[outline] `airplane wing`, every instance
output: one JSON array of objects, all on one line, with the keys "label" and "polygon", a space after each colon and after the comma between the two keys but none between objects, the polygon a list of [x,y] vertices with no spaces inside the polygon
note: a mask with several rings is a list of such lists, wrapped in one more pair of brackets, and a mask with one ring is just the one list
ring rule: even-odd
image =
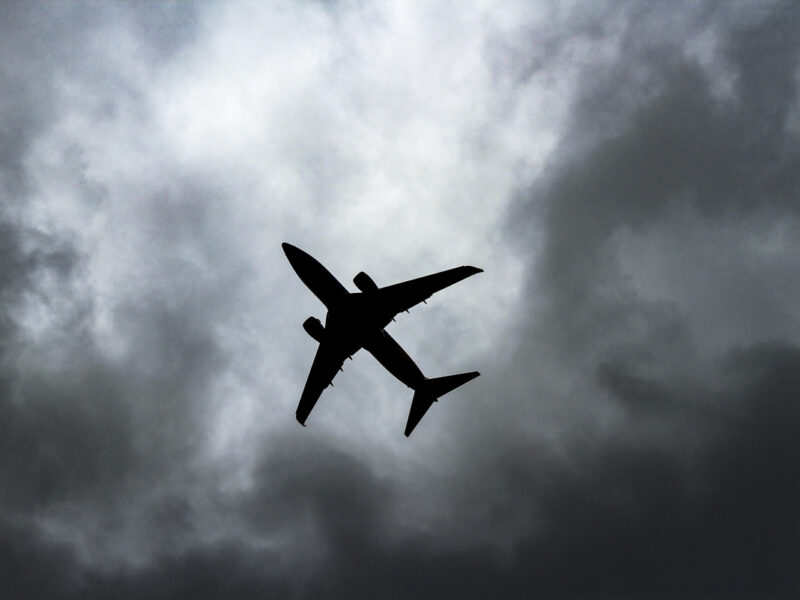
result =
[{"label": "airplane wing", "polygon": [[435,293],[468,277],[484,271],[480,268],[469,266],[462,266],[381,288],[377,292],[377,301],[393,315],[409,309],[417,304],[426,300]]},{"label": "airplane wing", "polygon": [[332,384],[334,377],[341,368],[344,361],[347,357],[346,353],[335,345],[329,342],[323,341],[319,346],[313,362],[295,414],[298,422],[304,425],[307,418],[325,388]]}]

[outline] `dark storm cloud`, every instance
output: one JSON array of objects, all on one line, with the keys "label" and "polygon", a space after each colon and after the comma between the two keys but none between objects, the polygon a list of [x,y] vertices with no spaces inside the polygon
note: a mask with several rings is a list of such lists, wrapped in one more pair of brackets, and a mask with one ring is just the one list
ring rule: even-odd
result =
[{"label": "dark storm cloud", "polygon": [[[22,209],[42,192],[30,162],[36,141],[68,112],[62,84],[66,77],[93,81],[98,119],[114,118],[117,103],[146,112],[140,93],[92,47],[93,37],[102,28],[134,23],[146,27],[139,6],[58,4],[38,5],[7,3],[3,5],[0,121],[0,185],[4,203],[0,224],[0,511],[4,551],[0,564],[6,594],[15,597],[68,596],[77,589],[85,563],[102,564],[107,554],[139,545],[158,546],[191,528],[179,518],[186,503],[186,464],[201,442],[205,416],[203,401],[215,372],[224,364],[209,324],[215,320],[209,313],[221,309],[239,271],[226,271],[225,283],[208,273],[206,261],[181,259],[181,249],[209,261],[219,250],[202,204],[187,202],[179,193],[158,195],[160,210],[151,215],[148,236],[153,249],[162,253],[150,273],[149,287],[128,298],[128,303],[111,307],[111,317],[119,323],[127,344],[112,358],[92,330],[99,317],[85,252],[74,235],[59,229],[46,232],[24,222]],[[63,152],[63,168],[74,171],[75,194],[90,207],[96,207],[106,192],[88,177],[80,142]],[[179,27],[150,28],[152,50],[177,48]],[[197,182],[183,190],[201,203],[212,193]],[[77,538],[90,550],[78,559],[74,545],[56,540]],[[170,24],[165,6],[158,7],[158,26]],[[173,15],[183,24],[187,10],[176,5]],[[112,544],[102,546],[110,532]]]},{"label": "dark storm cloud", "polygon": [[[234,258],[235,227],[215,201],[224,193],[213,177],[174,170],[162,187],[154,185],[131,220],[143,233],[147,248],[137,248],[142,280],[111,312],[125,346],[115,354],[104,350],[87,325],[96,316],[80,250],[72,240],[26,228],[9,215],[0,229],[0,536],[0,569],[8,597],[117,598],[397,597],[726,598],[796,597],[800,586],[795,549],[800,545],[800,445],[795,434],[800,424],[800,351],[790,305],[795,288],[784,279],[797,263],[781,255],[782,268],[727,279],[709,255],[749,264],[753,224],[796,223],[798,133],[790,126],[797,99],[798,11],[787,3],[749,10],[699,9],[680,19],[662,4],[630,4],[596,16],[597,28],[578,18],[574,31],[610,35],[604,20],[625,20],[618,58],[583,73],[564,137],[538,181],[520,193],[510,228],[530,257],[520,312],[526,320],[486,363],[483,386],[462,402],[439,451],[450,466],[447,473],[406,473],[416,467],[365,456],[351,439],[327,440],[304,430],[265,435],[258,445],[251,486],[231,492],[199,466],[210,388],[231,362],[216,334],[233,311],[244,270]],[[54,116],[52,73],[71,64],[69,48],[80,47],[81,27],[35,26],[24,12],[15,13],[3,78],[20,84],[3,106],[6,127],[0,139],[5,191],[22,203],[34,188],[23,161],[32,141]],[[182,7],[151,20],[135,5],[114,5],[155,49],[152,60],[170,56],[195,33],[196,15]],[[633,249],[642,247],[697,258],[670,275],[668,295],[653,297]],[[54,321],[50,354],[32,342],[17,310],[56,295],[63,301],[47,313]],[[705,289],[717,318],[739,335],[710,345],[703,307],[679,290]],[[711,63],[699,63],[682,48],[707,27],[722,40]],[[744,297],[774,320],[752,315],[752,327],[738,319]],[[674,236],[686,222],[700,229],[703,240]],[[743,240],[735,249],[719,242]],[[170,41],[173,25],[183,32]]]},{"label": "dark storm cloud", "polygon": [[4,593],[20,599],[32,599],[44,597],[66,597],[76,586],[75,569],[76,565],[72,549],[64,545],[48,544],[37,538],[29,528],[20,526],[4,521],[0,526],[0,535],[3,541],[3,545],[0,551],[0,561]]},{"label": "dark storm cloud", "polygon": [[[37,597],[40,587],[27,588],[29,577],[15,567],[20,555],[35,554],[34,568],[56,582],[66,572],[64,595],[74,588],[85,564],[56,542],[47,535],[48,521],[64,521],[67,527],[80,527],[90,547],[90,563],[103,565],[103,539],[109,537],[135,554],[137,544],[156,548],[189,534],[196,516],[191,506],[191,463],[204,439],[207,386],[224,363],[209,325],[208,303],[223,303],[224,297],[203,288],[203,279],[197,276],[190,290],[181,289],[181,266],[171,265],[174,285],[169,294],[157,286],[132,304],[118,308],[122,331],[130,327],[128,346],[121,360],[108,358],[85,328],[93,313],[81,295],[81,259],[69,246],[36,232],[25,232],[6,225],[1,262],[3,286],[0,394],[0,503],[4,519],[10,520],[8,561],[0,564],[9,581],[21,586],[14,595]],[[68,308],[52,329],[57,350],[36,348],[13,317],[17,306],[33,302],[38,295],[53,296],[53,277],[58,283],[55,292]],[[45,293],[38,288],[44,280],[50,286]]]},{"label": "dark storm cloud", "polygon": [[244,511],[252,528],[301,528],[310,522],[323,533],[314,544],[289,560],[285,551],[258,550],[232,540],[196,549],[135,572],[91,577],[83,583],[82,597],[100,597],[110,589],[120,598],[261,597],[265,592],[343,598],[367,593],[388,598],[433,598],[456,594],[465,598],[541,596],[547,597],[722,598],[793,597],[797,590],[795,549],[800,540],[800,487],[795,478],[800,452],[794,436],[800,421],[796,392],[800,379],[800,348],[769,343],[733,353],[724,368],[737,374],[737,381],[724,394],[736,417],[716,424],[703,450],[686,462],[664,451],[611,439],[592,439],[573,449],[568,461],[553,458],[533,440],[519,441],[515,454],[489,452],[495,467],[512,479],[515,505],[536,513],[538,526],[506,552],[482,544],[455,548],[444,545],[435,531],[423,531],[392,540],[391,499],[401,493],[338,448],[317,446],[263,463],[258,485]]},{"label": "dark storm cloud", "polygon": [[[749,219],[761,210],[772,218],[795,218],[800,152],[798,132],[786,126],[791,114],[800,43],[796,27],[798,13],[789,5],[779,5],[777,12],[754,25],[723,32],[724,59],[734,68],[734,96],[720,98],[713,93],[710,73],[680,53],[680,38],[653,49],[642,36],[653,23],[636,22],[654,18],[651,14],[637,16],[623,40],[620,60],[598,76],[589,76],[575,108],[574,129],[564,137],[564,162],[557,161],[528,195],[529,200],[515,213],[515,230],[534,225],[544,228],[544,245],[531,281],[542,288],[554,328],[551,334],[568,346],[588,348],[595,342],[619,344],[618,332],[636,319],[651,321],[656,311],[669,320],[670,306],[646,305],[626,283],[619,262],[619,233],[648,237],[666,221],[668,216],[687,210],[696,214],[695,223],[729,223],[746,233]],[[572,146],[593,119],[616,123],[610,131],[603,130],[597,139],[583,137],[575,151]],[[692,249],[673,247],[667,251],[692,253]],[[733,295],[747,290],[730,289]],[[723,311],[728,302],[720,297]],[[631,106],[630,95],[639,100]]]},{"label": "dark storm cloud", "polygon": [[[108,359],[95,344],[84,326],[92,311],[72,285],[79,276],[81,259],[62,242],[56,243],[47,236],[5,225],[0,263],[2,270],[2,323],[0,387],[0,503],[4,518],[13,523],[9,554],[15,556],[14,544],[26,537],[19,551],[29,552],[37,542],[45,545],[37,560],[50,557],[39,524],[64,513],[77,522],[103,514],[97,522],[98,531],[117,531],[122,538],[130,518],[138,518],[142,534],[155,544],[187,529],[169,506],[180,508],[185,492],[182,483],[164,485],[182,471],[201,438],[204,388],[221,362],[202,313],[188,311],[184,305],[155,295],[142,299],[128,319],[135,319],[136,335],[122,362]],[[61,303],[68,307],[53,329],[58,350],[37,351],[13,317],[19,304],[33,302],[43,291],[39,289],[42,281],[50,282],[46,295],[51,296],[54,277]],[[0,566],[1,570],[15,570],[13,559]],[[57,565],[36,567],[44,570],[61,568]]]},{"label": "dark storm cloud", "polygon": [[[0,446],[2,454],[0,469],[4,485],[1,494],[4,502],[17,506],[34,505],[57,498],[97,477],[109,475],[96,451],[105,447],[114,447],[119,430],[113,425],[119,416],[109,410],[105,429],[96,429],[83,413],[87,406],[80,407],[74,402],[52,402],[52,395],[63,396],[65,382],[34,378],[28,381],[14,365],[19,364],[19,355],[25,348],[10,314],[16,304],[39,293],[38,280],[43,274],[55,275],[62,283],[70,278],[80,260],[69,247],[40,234],[22,231],[7,223],[2,225],[2,249],[0,253],[0,273],[3,283],[0,295],[3,327],[0,341],[3,363],[0,394]],[[21,248],[24,238],[35,243],[34,250],[26,251]],[[80,321],[69,334],[79,336]],[[89,385],[102,389],[102,381]]]},{"label": "dark storm cloud", "polygon": [[[570,442],[574,479],[564,479],[558,471],[548,495],[531,499],[542,513],[542,532],[517,550],[520,560],[543,558],[554,577],[544,588],[552,596],[695,597],[792,597],[800,587],[793,550],[798,541],[797,487],[791,474],[800,464],[800,446],[791,439],[797,421],[796,346],[769,341],[772,335],[791,336],[797,324],[785,321],[793,295],[772,292],[794,288],[778,270],[753,273],[747,236],[764,223],[797,222],[799,136],[790,123],[796,102],[796,77],[800,47],[797,9],[782,3],[770,14],[758,11],[756,21],[721,29],[721,58],[733,69],[733,95],[720,95],[713,90],[714,73],[682,54],[679,32],[666,46],[655,46],[645,37],[652,14],[638,14],[624,37],[619,61],[603,73],[588,76],[573,116],[575,127],[564,139],[567,146],[515,213],[514,231],[528,227],[545,240],[531,272],[532,323],[516,359],[557,352],[562,368],[577,381],[588,378],[580,398],[568,398],[573,416],[608,399],[626,409],[621,422],[604,434],[586,429],[584,442]],[[674,274],[675,298],[652,299],[625,267],[627,239],[653,240],[671,229],[674,214],[687,214],[701,232],[726,227],[741,247],[713,246],[713,254],[741,262],[742,276],[726,279],[704,252],[688,237],[658,247],[665,252],[692,256],[684,274]],[[708,371],[698,349],[708,335],[697,307],[679,295],[682,278],[707,289],[730,332],[756,331],[765,315],[737,310],[743,298],[757,297],[758,310],[784,318],[783,329],[763,328],[765,344],[739,352],[741,359],[728,372]],[[751,372],[757,363],[758,377],[739,387],[723,384],[732,373]],[[612,124],[604,129],[583,127],[593,119]],[[586,130],[596,135],[571,146]],[[730,349],[714,346],[717,359]],[[534,368],[530,378],[548,376]]]},{"label": "dark storm cloud", "polygon": [[[3,542],[0,564],[4,593],[18,598],[57,597],[74,586],[76,574],[73,550],[65,545],[46,543],[30,521],[50,505],[79,500],[89,490],[102,489],[104,494],[123,477],[131,462],[128,458],[130,436],[125,423],[125,413],[107,404],[90,405],[86,397],[101,401],[104,382],[86,374],[81,383],[65,379],[48,380],[44,373],[33,373],[30,378],[22,375],[16,366],[24,346],[10,312],[25,294],[37,294],[37,279],[44,274],[52,274],[62,280],[70,278],[79,261],[69,247],[34,232],[24,232],[6,222],[0,228],[2,232],[0,256],[0,324],[0,486],[0,526]],[[27,251],[21,247],[25,241],[34,248]]]}]

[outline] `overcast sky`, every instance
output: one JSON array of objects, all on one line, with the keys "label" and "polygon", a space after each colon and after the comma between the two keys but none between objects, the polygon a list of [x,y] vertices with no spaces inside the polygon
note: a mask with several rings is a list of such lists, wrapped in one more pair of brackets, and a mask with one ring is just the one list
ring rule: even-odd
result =
[{"label": "overcast sky", "polygon": [[[246,3],[2,2],[0,13],[0,596],[20,599],[137,598],[797,598],[800,587],[800,12],[794,2],[305,1]],[[483,375],[435,404],[409,439],[402,436],[413,393],[364,352],[353,357],[301,429],[293,414],[317,345],[300,327],[307,316],[325,317],[324,308],[296,277],[279,246],[286,240],[313,254],[346,285],[363,269],[381,286],[467,263],[486,271],[440,293],[388,328],[429,377],[479,369]]]}]

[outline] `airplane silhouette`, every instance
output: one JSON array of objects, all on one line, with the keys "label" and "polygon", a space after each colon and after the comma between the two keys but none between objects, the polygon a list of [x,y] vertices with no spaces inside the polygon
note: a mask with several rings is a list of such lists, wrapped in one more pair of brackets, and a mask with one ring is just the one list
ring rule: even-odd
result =
[{"label": "airplane silhouette", "polygon": [[391,374],[415,391],[404,435],[408,437],[433,403],[440,397],[479,375],[477,371],[430,379],[426,378],[411,358],[384,329],[397,314],[425,301],[436,292],[483,270],[472,266],[463,266],[381,288],[364,272],[360,272],[353,280],[360,293],[351,293],[320,263],[307,253],[288,243],[283,243],[282,247],[290,263],[301,280],[328,308],[325,326],[316,317],[309,317],[303,324],[303,328],[319,345],[296,411],[296,419],[303,425],[325,388],[329,386],[347,358],[351,358],[361,348],[367,349]]}]

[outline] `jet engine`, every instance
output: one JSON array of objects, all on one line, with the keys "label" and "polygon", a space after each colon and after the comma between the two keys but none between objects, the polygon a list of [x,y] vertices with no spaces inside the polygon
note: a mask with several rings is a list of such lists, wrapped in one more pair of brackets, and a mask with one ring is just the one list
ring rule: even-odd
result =
[{"label": "jet engine", "polygon": [[377,291],[378,287],[372,279],[366,273],[362,271],[355,276],[353,280],[354,283],[359,290],[363,292],[370,292]]},{"label": "jet engine", "polygon": [[303,327],[310,337],[321,343],[324,337],[325,329],[320,320],[314,317],[310,317],[303,322]]}]

